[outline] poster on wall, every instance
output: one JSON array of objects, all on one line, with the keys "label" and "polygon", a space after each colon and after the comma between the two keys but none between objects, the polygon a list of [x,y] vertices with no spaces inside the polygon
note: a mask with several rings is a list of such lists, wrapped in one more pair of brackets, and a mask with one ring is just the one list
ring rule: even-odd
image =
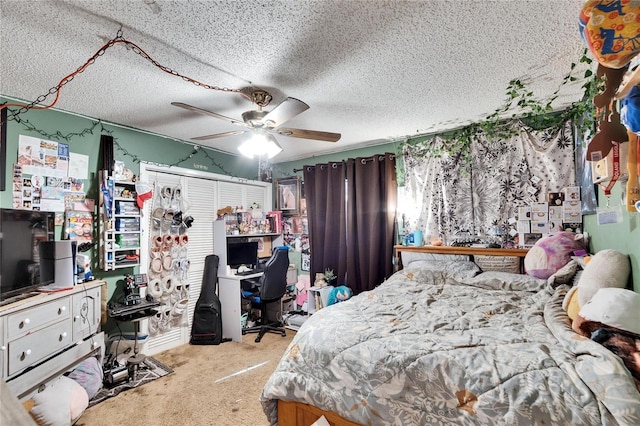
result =
[{"label": "poster on wall", "polygon": [[19,209],[53,211],[65,211],[74,209],[74,204],[80,202],[85,203],[85,181],[88,177],[88,166],[89,156],[71,153],[68,144],[46,140],[20,134],[18,144],[18,161],[14,164],[13,183],[13,207]]},{"label": "poster on wall", "polygon": [[69,150],[68,145],[59,143],[54,141],[45,140],[20,134],[18,148],[18,162],[23,168],[23,173],[32,175],[62,177],[67,177],[68,173],[69,155]]}]

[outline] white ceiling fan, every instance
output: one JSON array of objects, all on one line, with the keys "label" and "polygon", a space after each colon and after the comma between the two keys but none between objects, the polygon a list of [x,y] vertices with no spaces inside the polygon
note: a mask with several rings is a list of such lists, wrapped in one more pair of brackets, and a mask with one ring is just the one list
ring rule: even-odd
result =
[{"label": "white ceiling fan", "polygon": [[277,134],[296,138],[309,139],[328,142],[336,142],[342,137],[340,133],[301,129],[280,127],[285,122],[305,111],[309,108],[307,104],[295,98],[288,97],[269,112],[262,109],[268,105],[272,98],[269,93],[260,89],[250,88],[245,90],[249,92],[250,99],[258,106],[258,110],[250,110],[242,113],[242,121],[238,120],[204,109],[180,102],[172,102],[171,104],[194,112],[210,116],[247,128],[247,130],[237,130],[192,138],[192,140],[207,140],[237,135],[250,132],[262,137],[262,140],[252,141],[250,148],[242,144],[238,149],[244,154],[266,154],[271,158],[282,150],[273,134]]}]

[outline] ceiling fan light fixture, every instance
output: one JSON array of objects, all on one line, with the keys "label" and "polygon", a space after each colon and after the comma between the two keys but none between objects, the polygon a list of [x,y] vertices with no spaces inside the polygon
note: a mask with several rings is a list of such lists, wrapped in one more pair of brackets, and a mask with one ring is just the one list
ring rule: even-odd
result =
[{"label": "ceiling fan light fixture", "polygon": [[255,135],[243,143],[238,148],[239,152],[246,157],[251,158],[255,156],[267,156],[269,159],[274,157],[282,151],[282,147],[279,145],[274,137],[270,135],[260,134],[255,134]]}]

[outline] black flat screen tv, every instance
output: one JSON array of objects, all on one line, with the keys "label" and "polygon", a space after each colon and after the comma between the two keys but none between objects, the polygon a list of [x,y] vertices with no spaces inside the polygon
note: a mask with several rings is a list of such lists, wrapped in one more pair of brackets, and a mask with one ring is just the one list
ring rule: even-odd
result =
[{"label": "black flat screen tv", "polygon": [[52,264],[44,264],[49,262],[41,262],[40,249],[39,244],[43,241],[49,241],[54,240],[55,221],[53,212],[36,211],[9,209],[1,208],[0,213],[0,303],[9,302],[17,296],[31,292],[38,287],[53,283],[55,278],[55,272]]}]

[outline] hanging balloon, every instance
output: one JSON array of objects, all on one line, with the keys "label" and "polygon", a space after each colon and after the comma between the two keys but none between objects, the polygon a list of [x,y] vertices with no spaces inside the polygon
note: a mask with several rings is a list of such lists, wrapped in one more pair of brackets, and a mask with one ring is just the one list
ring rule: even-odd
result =
[{"label": "hanging balloon", "polygon": [[627,2],[606,0],[588,0],[582,7],[579,17],[579,29],[582,37],[591,52],[600,64],[607,67],[617,69],[625,67],[634,57],[640,53],[640,12],[637,2],[631,1]]}]

